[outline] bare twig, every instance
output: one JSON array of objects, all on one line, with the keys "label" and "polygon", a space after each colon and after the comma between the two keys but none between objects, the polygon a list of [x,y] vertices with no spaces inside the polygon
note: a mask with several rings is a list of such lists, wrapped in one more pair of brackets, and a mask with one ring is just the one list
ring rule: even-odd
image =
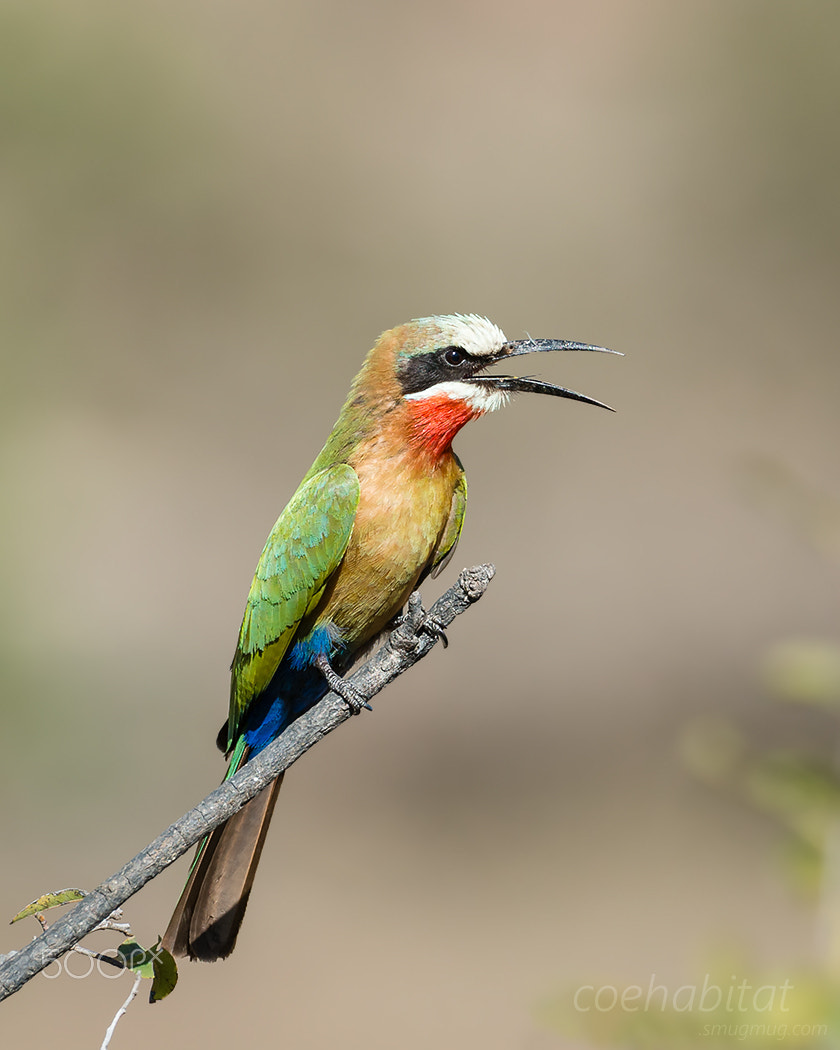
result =
[{"label": "bare twig", "polygon": [[120,1019],[127,1011],[128,1007],[137,994],[142,978],[141,974],[137,973],[130,992],[128,996],[117,1012],[107,1030],[103,1041],[99,1050],[106,1050],[109,1046],[117,1024]]},{"label": "bare twig", "polygon": [[[238,810],[321,739],[350,716],[347,704],[332,692],[302,716],[279,737],[150,844],[23,949],[0,960],[0,1000],[8,997],[53,961],[60,957],[147,883]],[[461,571],[457,583],[440,597],[426,615],[416,594],[411,596],[405,616],[384,645],[349,678],[350,685],[365,699],[370,699],[429,652],[444,629],[484,594],[496,569],[488,564]]]}]

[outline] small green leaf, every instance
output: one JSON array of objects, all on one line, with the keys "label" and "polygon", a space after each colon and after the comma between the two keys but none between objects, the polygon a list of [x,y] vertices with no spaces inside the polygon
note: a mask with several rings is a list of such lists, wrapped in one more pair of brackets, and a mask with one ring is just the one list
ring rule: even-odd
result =
[{"label": "small green leaf", "polygon": [[155,958],[154,952],[145,949],[132,939],[128,938],[118,946],[117,951],[127,968],[145,978],[152,978],[154,974],[153,966]]},{"label": "small green leaf", "polygon": [[10,925],[22,919],[52,908],[83,899],[86,895],[85,891],[77,888],[66,888],[60,891],[49,892],[36,899],[19,912],[10,920]]},{"label": "small green leaf", "polygon": [[178,981],[178,975],[177,966],[173,957],[166,949],[160,948],[160,938],[152,950],[154,957],[153,968],[154,974],[152,986],[150,993],[150,1003],[158,1002],[171,993]]}]

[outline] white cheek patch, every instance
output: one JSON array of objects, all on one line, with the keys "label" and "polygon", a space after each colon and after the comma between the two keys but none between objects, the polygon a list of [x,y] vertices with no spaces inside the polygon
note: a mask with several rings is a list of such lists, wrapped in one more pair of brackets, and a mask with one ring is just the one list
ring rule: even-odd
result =
[{"label": "white cheek patch", "polygon": [[462,381],[446,381],[434,385],[421,391],[405,395],[406,400],[419,401],[435,398],[444,397],[467,404],[476,413],[481,414],[493,411],[503,407],[509,402],[509,392],[502,390]]}]

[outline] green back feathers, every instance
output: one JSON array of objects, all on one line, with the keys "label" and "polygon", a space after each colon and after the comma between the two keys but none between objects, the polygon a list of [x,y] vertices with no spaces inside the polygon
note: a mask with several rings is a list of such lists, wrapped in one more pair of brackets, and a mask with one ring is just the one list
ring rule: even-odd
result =
[{"label": "green back feathers", "polygon": [[233,663],[228,731],[230,747],[236,740],[243,715],[254,698],[266,688],[278,667],[301,621],[318,603],[329,578],[338,566],[346,550],[353,528],[359,497],[359,482],[355,471],[346,464],[339,464],[305,479],[272,529],[261,555],[249,594]]},{"label": "green back feathers", "polygon": [[[439,544],[435,552],[432,568],[432,575],[437,576],[447,566],[453,555],[463,527],[467,498],[467,485],[466,476],[461,468],[461,473],[454,488],[449,516]],[[459,459],[457,466],[461,467]]]}]

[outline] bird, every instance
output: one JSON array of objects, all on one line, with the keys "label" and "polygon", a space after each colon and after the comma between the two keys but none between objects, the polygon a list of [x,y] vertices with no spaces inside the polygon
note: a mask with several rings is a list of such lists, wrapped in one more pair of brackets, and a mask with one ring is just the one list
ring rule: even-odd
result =
[{"label": "bird", "polygon": [[[515,392],[545,394],[613,409],[583,394],[530,377],[488,374],[486,368],[524,354],[553,351],[612,351],[597,345],[554,339],[509,340],[489,319],[471,313],[419,318],[385,331],[367,354],[329,438],[268,536],[253,578],[232,663],[229,714],[216,742],[228,759],[227,779],[329,691],[337,693],[356,714],[365,703],[343,679],[356,658],[398,617],[409,597],[428,574],[439,574],[451,558],[462,530],[467,497],[466,476],[451,441],[467,422],[504,406]],[[187,881],[161,943],[174,956],[209,962],[228,957],[235,947],[283,773],[200,843]]]}]

